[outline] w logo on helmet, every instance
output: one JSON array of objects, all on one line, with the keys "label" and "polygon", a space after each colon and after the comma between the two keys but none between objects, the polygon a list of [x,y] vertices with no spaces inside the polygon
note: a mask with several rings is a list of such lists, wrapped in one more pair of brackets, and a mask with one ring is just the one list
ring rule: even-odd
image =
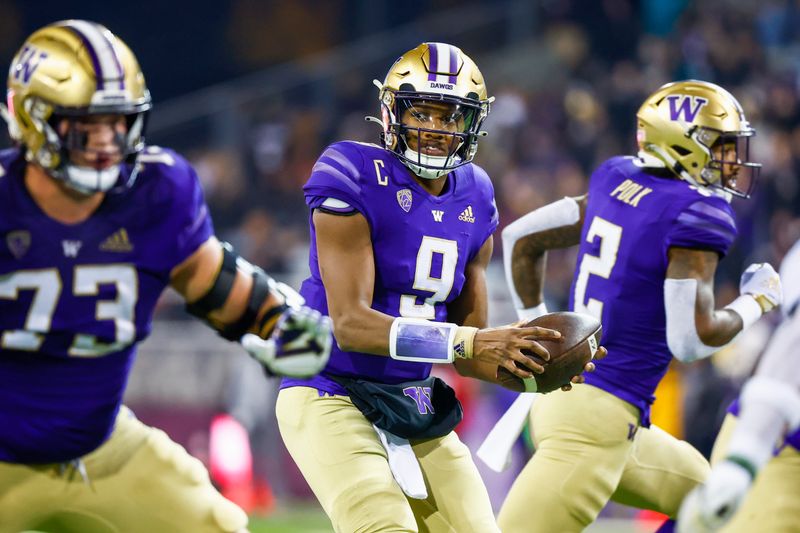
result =
[{"label": "w logo on helmet", "polygon": [[39,66],[42,60],[49,56],[48,54],[30,45],[26,45],[20,53],[17,63],[12,66],[12,74],[14,79],[26,85],[30,83],[31,76]]},{"label": "w logo on helmet", "polygon": [[671,95],[667,97],[669,103],[670,119],[673,121],[681,120],[685,122],[692,123],[701,109],[709,102],[706,98],[684,95]]}]

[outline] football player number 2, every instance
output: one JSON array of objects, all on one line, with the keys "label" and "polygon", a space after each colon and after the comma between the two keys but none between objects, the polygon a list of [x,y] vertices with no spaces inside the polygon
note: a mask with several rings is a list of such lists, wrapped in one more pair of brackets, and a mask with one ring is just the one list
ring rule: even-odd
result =
[{"label": "football player number 2", "polygon": [[458,256],[457,241],[425,236],[424,235],[417,256],[413,289],[434,293],[418,305],[416,295],[402,295],[400,299],[400,316],[414,318],[435,319],[435,309],[434,304],[446,300],[453,286]]},{"label": "football player number 2", "polygon": [[589,314],[601,320],[603,302],[594,298],[586,298],[586,294],[589,276],[594,275],[608,279],[616,262],[622,233],[622,227],[612,223],[596,215],[592,221],[586,236],[586,242],[593,242],[596,238],[600,237],[600,251],[598,256],[584,254],[580,262],[578,276],[575,284],[574,303],[575,311]]},{"label": "football player number 2", "polygon": [[[79,266],[75,266],[73,292],[76,297],[89,297],[98,295],[100,285],[111,284],[116,287],[116,298],[112,300],[100,300],[96,303],[95,316],[97,320],[110,320],[114,322],[115,338],[114,343],[101,343],[93,335],[77,334],[69,351],[71,356],[94,357],[118,350],[132,343],[135,338],[134,313],[138,292],[138,283],[135,268],[131,265]],[[17,299],[21,290],[33,291],[32,301],[23,330],[5,331],[0,341],[3,348],[9,349],[34,351],[39,349],[46,334],[50,331],[52,319],[62,290],[62,280],[56,268],[27,271],[18,271],[0,280],[0,299]]]}]

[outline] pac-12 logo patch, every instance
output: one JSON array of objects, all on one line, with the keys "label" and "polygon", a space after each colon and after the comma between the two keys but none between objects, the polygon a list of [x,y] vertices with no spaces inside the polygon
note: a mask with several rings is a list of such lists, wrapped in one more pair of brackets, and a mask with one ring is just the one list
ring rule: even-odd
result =
[{"label": "pac-12 logo patch", "polygon": [[408,189],[403,189],[398,191],[397,192],[397,200],[399,205],[405,212],[409,212],[412,206],[412,192]]},{"label": "pac-12 logo patch", "polygon": [[6,236],[6,243],[9,250],[16,259],[20,259],[26,254],[30,247],[31,241],[31,235],[29,231],[25,230],[10,231]]}]

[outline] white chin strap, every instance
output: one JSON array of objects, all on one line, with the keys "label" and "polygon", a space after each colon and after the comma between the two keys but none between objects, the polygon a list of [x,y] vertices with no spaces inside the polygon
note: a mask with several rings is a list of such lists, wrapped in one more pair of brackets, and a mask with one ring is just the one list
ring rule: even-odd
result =
[{"label": "white chin strap", "polygon": [[73,165],[67,165],[65,171],[66,183],[74,189],[82,193],[89,194],[97,192],[106,192],[113,188],[117,182],[120,171],[120,165],[115,165],[106,169],[99,170],[89,167],[85,167]]},{"label": "white chin strap", "polygon": [[[436,179],[450,172],[453,168],[444,168],[448,160],[452,163],[456,163],[460,162],[460,158],[456,156],[449,157],[445,156],[435,156],[418,153],[417,151],[407,147],[404,154],[407,159],[406,166],[418,176],[425,179]],[[414,163],[411,161],[418,161],[423,165],[430,167],[439,167],[437,168],[427,168]]]}]

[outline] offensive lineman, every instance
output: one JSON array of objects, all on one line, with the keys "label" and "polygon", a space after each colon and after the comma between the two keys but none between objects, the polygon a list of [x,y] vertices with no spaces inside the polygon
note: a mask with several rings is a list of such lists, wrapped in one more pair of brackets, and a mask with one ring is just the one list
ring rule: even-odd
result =
[{"label": "offensive lineman", "polygon": [[143,425],[121,402],[137,344],[149,334],[155,303],[168,283],[190,303],[188,308],[230,340],[242,340],[270,372],[311,376],[327,362],[331,341],[328,319],[307,308],[285,303],[289,291],[217,242],[196,173],[178,153],[144,145],[144,131],[151,100],[135,57],[125,44],[102,25],[82,20],[67,20],[46,26],[31,35],[14,58],[9,72],[6,117],[11,137],[20,145],[0,153],[0,532],[34,529],[65,531],[137,532],[172,531],[212,532],[244,530],[248,517],[213,488],[203,465],[159,430]]}]

